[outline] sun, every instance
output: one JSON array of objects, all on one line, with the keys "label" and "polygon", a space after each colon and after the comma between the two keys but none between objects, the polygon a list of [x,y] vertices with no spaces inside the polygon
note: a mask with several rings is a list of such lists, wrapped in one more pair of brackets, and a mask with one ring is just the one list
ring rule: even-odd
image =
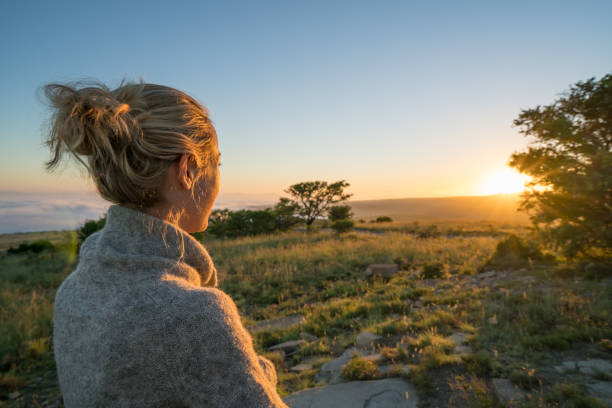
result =
[{"label": "sun", "polygon": [[481,193],[485,195],[502,194],[519,193],[524,191],[526,187],[526,183],[530,180],[529,176],[517,172],[509,168],[505,168],[505,169],[489,174],[484,180],[482,184]]}]

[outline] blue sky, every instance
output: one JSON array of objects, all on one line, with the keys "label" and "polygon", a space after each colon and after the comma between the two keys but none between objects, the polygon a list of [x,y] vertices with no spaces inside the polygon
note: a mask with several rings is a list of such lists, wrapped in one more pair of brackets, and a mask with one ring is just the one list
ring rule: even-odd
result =
[{"label": "blue sky", "polygon": [[608,1],[520,1],[504,2],[314,1],[132,2],[6,1],[0,3],[1,66],[0,87],[0,191],[55,193],[92,189],[74,165],[59,174],[46,175],[42,164],[49,155],[40,142],[48,113],[35,92],[47,82],[95,79],[114,86],[123,78],[165,84],[186,91],[208,106],[218,131],[223,160],[221,200],[271,200],[294,182],[317,179],[350,181],[354,199],[364,199],[483,194],[482,185],[486,176],[502,171],[511,152],[526,146],[526,140],[510,125],[521,109],[551,102],[572,83],[612,72],[612,4]]}]

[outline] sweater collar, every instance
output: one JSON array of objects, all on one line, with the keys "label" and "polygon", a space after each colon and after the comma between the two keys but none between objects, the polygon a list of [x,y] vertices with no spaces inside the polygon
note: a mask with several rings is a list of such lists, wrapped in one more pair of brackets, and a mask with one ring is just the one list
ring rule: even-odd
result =
[{"label": "sweater collar", "polygon": [[113,253],[113,257],[120,254],[130,257],[134,256],[152,259],[162,259],[180,267],[165,271],[165,273],[171,273],[189,281],[192,285],[217,287],[217,273],[212,260],[207,251],[202,244],[181,228],[165,221],[137,210],[119,205],[111,205],[108,210],[106,222],[98,243],[98,247],[112,247],[111,251],[104,251],[109,255]]}]

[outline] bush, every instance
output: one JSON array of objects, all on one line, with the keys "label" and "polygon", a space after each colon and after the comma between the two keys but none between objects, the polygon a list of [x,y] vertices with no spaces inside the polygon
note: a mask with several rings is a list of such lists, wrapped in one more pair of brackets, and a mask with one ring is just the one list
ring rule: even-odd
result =
[{"label": "bush", "polygon": [[84,241],[87,237],[100,230],[104,228],[106,220],[106,216],[104,216],[97,220],[87,220],[81,228],[77,231],[78,243],[79,248]]},{"label": "bush", "polygon": [[512,233],[505,239],[499,242],[494,253],[484,266],[484,269],[518,269],[531,266],[532,262],[552,262],[555,258],[544,256],[539,250],[536,245],[527,243],[522,239]]},{"label": "bush", "polygon": [[52,251],[56,249],[56,248],[50,241],[46,240],[38,240],[30,243],[22,243],[17,247],[10,247],[7,251],[7,253],[12,254],[17,254],[31,252],[35,253],[39,253],[46,250]]},{"label": "bush", "polygon": [[347,380],[367,380],[376,378],[378,375],[378,369],[375,363],[371,361],[365,359],[361,357],[355,357],[342,367],[341,373],[341,377]]},{"label": "bush", "polygon": [[445,266],[441,263],[433,263],[431,264],[425,264],[423,270],[422,275],[423,279],[440,279],[446,276]]},{"label": "bush", "polygon": [[227,209],[223,210],[215,210],[209,219],[209,224],[207,232],[218,237],[227,237],[234,238],[234,237],[255,235],[267,233],[274,233],[277,229],[277,221],[274,212],[268,209],[255,211],[251,210],[247,210],[231,211]]},{"label": "bush", "polygon": [[329,220],[333,222],[336,221],[349,219],[352,217],[351,208],[349,205],[340,205],[336,206],[331,206],[328,211],[328,216]]},{"label": "bush", "polygon": [[377,223],[381,223],[392,222],[392,219],[390,217],[386,216],[380,216],[375,219],[376,224]]},{"label": "bush", "polygon": [[355,223],[351,220],[347,219],[345,220],[338,220],[332,223],[331,227],[335,232],[340,234],[341,233],[347,232],[353,229]]},{"label": "bush", "polygon": [[422,239],[433,238],[437,238],[441,236],[441,232],[438,229],[437,225],[432,225],[425,228],[424,228],[417,232],[417,238]]}]

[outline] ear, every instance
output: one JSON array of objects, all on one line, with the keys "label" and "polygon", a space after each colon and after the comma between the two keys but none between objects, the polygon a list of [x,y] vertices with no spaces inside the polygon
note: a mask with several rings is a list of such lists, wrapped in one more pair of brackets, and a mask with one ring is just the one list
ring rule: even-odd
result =
[{"label": "ear", "polygon": [[177,165],[177,175],[180,186],[187,190],[191,189],[195,180],[195,175],[193,167],[191,164],[191,154],[183,154],[180,158]]}]

